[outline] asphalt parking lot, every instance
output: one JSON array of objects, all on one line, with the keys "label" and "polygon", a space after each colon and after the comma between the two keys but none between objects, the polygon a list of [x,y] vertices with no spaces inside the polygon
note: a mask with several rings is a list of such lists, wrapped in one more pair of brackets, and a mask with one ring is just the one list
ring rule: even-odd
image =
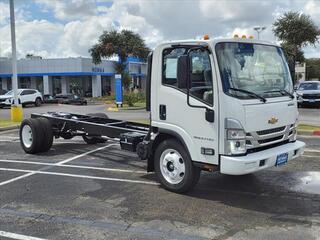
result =
[{"label": "asphalt parking lot", "polygon": [[68,140],[56,140],[50,152],[34,155],[26,155],[20,147],[17,130],[0,132],[0,239],[24,239],[28,240],[51,239],[300,239],[320,239],[320,138],[312,137],[299,138],[307,142],[307,148],[303,157],[282,167],[263,171],[253,175],[238,177],[225,176],[217,173],[203,173],[197,186],[193,191],[185,195],[174,194],[159,187],[154,175],[145,173],[145,162],[138,160],[134,154],[121,151],[117,143],[111,141],[105,144],[87,145],[79,138]]}]

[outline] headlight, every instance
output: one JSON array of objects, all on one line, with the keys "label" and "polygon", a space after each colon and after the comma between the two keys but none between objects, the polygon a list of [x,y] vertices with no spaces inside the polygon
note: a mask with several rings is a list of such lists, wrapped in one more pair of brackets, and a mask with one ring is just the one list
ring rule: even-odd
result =
[{"label": "headlight", "polygon": [[243,129],[227,129],[227,133],[226,148],[227,152],[225,153],[228,155],[233,155],[242,154],[246,153],[246,135]]},{"label": "headlight", "polygon": [[289,141],[292,142],[296,141],[297,135],[298,120],[296,120],[296,123],[295,121],[294,125],[292,129],[292,132],[290,136]]}]

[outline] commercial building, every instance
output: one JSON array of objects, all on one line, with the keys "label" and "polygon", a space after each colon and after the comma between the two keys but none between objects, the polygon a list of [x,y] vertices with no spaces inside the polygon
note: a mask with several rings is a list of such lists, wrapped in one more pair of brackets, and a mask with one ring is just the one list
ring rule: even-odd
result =
[{"label": "commercial building", "polygon": [[[42,59],[38,57],[32,57],[30,58],[17,60],[18,70],[18,84],[19,88],[32,88],[37,89],[44,94],[51,94],[53,95],[61,93],[63,94],[72,93],[84,96],[89,96],[98,97],[114,91],[115,87],[114,75],[116,74],[114,67],[115,61],[109,60],[102,60],[101,64],[96,65],[92,63],[92,58],[82,58],[84,57],[72,58]],[[144,89],[145,85],[145,79],[147,68],[146,63],[140,61],[134,58],[128,58],[127,72],[131,76],[134,86]],[[5,90],[11,90],[11,80],[12,74],[11,59],[5,58],[0,58],[0,89]]]}]

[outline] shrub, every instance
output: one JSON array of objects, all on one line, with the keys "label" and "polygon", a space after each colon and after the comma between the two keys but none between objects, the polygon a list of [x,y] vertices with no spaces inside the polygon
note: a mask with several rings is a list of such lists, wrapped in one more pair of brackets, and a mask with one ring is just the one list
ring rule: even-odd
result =
[{"label": "shrub", "polygon": [[134,102],[135,104],[138,100],[137,94],[136,94],[132,92],[128,92],[124,94],[123,99],[125,104],[128,104],[129,108],[130,107],[134,106]]}]

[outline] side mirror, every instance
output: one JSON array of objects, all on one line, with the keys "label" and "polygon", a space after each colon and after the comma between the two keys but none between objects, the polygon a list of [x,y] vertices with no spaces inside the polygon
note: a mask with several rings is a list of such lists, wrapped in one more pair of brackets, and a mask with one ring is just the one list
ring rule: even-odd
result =
[{"label": "side mirror", "polygon": [[288,61],[288,65],[290,72],[293,83],[295,82],[295,60],[290,58]]},{"label": "side mirror", "polygon": [[187,82],[188,82],[189,64],[189,59],[188,55],[182,55],[178,58],[177,67],[177,82],[178,88],[182,89],[186,89],[188,86]]}]

